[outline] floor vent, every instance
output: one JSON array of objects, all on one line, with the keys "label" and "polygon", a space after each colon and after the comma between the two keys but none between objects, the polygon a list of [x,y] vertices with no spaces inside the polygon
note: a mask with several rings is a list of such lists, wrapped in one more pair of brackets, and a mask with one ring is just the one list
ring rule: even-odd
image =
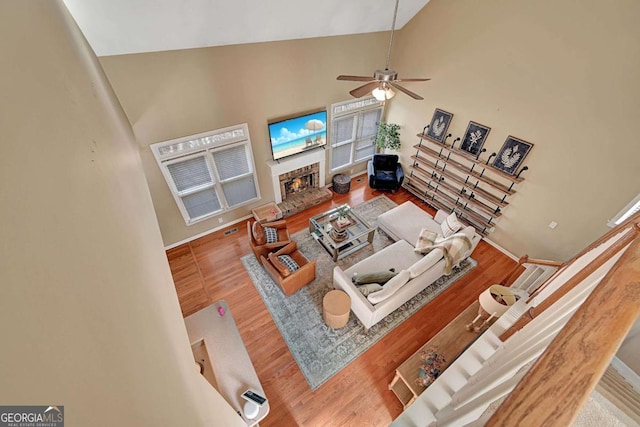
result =
[{"label": "floor vent", "polygon": [[229,229],[223,232],[225,233],[222,233],[226,236],[237,232],[238,230],[238,228],[236,227]]}]

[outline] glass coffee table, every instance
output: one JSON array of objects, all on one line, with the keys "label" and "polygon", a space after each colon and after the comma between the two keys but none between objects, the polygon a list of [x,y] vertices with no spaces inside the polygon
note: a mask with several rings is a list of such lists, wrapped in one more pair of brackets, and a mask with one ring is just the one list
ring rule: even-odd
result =
[{"label": "glass coffee table", "polygon": [[[322,214],[311,217],[309,221],[309,230],[311,234],[329,253],[333,258],[334,262],[364,247],[372,242],[374,237],[375,229],[368,224],[364,219],[351,210],[350,205],[342,205]],[[339,210],[343,208],[347,208],[346,218],[349,220],[343,223],[338,222]]]}]

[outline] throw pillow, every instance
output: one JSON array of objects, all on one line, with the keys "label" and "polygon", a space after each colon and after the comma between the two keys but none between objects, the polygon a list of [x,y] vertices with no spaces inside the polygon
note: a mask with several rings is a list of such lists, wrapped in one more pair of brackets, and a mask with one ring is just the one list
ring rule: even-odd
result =
[{"label": "throw pillow", "polygon": [[266,239],[264,233],[263,226],[257,221],[253,223],[252,227],[252,231],[253,237],[256,242],[256,244],[260,245],[264,245],[266,243]]},{"label": "throw pillow", "polygon": [[445,238],[451,236],[463,227],[463,224],[459,222],[457,217],[453,211],[441,224],[442,233]]},{"label": "throw pillow", "polygon": [[384,286],[382,290],[369,294],[367,298],[372,304],[376,304],[380,302],[385,300],[390,297],[395,293],[410,280],[410,273],[406,270],[402,270],[392,279]]},{"label": "throw pillow", "polygon": [[363,285],[371,283],[377,283],[383,285],[395,276],[396,276],[395,269],[392,269],[369,273],[354,273],[352,279],[352,283],[357,286]]},{"label": "throw pillow", "polygon": [[274,243],[278,241],[277,229],[272,227],[263,227],[265,238],[265,240],[267,244]]},{"label": "throw pillow", "polygon": [[425,228],[424,227],[421,231],[417,241],[415,245],[415,251],[421,253],[425,253],[429,250],[426,249],[431,246],[435,243],[438,234]]},{"label": "throw pillow", "polygon": [[289,271],[293,272],[299,269],[300,268],[296,261],[289,255],[279,255],[278,258],[289,270]]},{"label": "throw pillow", "polygon": [[363,296],[367,297],[369,294],[382,290],[383,288],[380,284],[376,283],[372,283],[364,285],[358,287],[358,289],[362,294]]},{"label": "throw pillow", "polygon": [[284,277],[288,277],[291,273],[291,270],[280,260],[278,256],[277,257],[274,253],[270,253],[269,252],[268,257],[271,263],[278,271],[280,275]]}]

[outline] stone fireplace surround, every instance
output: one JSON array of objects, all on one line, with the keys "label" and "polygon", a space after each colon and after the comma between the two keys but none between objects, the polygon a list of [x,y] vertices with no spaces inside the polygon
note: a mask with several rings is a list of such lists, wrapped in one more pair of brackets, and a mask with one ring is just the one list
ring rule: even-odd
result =
[{"label": "stone fireplace surround", "polygon": [[280,176],[291,172],[292,171],[318,163],[318,177],[316,187],[321,188],[325,186],[325,179],[326,157],[325,150],[321,149],[317,149],[310,152],[276,162],[271,160],[267,162],[271,172],[275,203],[277,204],[282,203],[283,199]]},{"label": "stone fireplace surround", "polygon": [[280,187],[281,195],[283,200],[301,193],[310,189],[319,188],[319,163],[313,163],[313,164],[279,175]]},{"label": "stone fireplace surround", "polygon": [[[332,192],[325,188],[325,178],[326,154],[325,150],[316,149],[311,152],[296,156],[279,162],[271,161],[267,162],[271,172],[274,197],[276,203],[282,211],[284,217],[292,215],[324,201],[332,198]],[[285,196],[285,182],[295,177],[293,175],[308,176],[309,189],[292,194],[284,200]]]}]

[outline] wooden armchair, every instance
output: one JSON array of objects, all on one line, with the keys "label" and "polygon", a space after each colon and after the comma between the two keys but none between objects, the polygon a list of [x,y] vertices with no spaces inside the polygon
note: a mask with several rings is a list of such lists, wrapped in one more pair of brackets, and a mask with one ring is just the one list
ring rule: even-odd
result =
[{"label": "wooden armchair", "polygon": [[[316,260],[310,261],[297,248],[297,243],[294,241],[274,253],[269,253],[267,257],[262,256],[261,260],[264,267],[267,272],[280,287],[285,295],[290,295],[313,281],[316,276]],[[298,264],[299,268],[292,272],[285,264],[279,261],[278,255],[288,255]]]},{"label": "wooden armchair", "polygon": [[[269,252],[275,251],[285,246],[291,242],[289,232],[287,228],[286,221],[282,220],[261,224],[257,222],[249,220],[247,223],[247,232],[249,239],[250,246],[258,261],[261,262],[261,257],[266,257]],[[277,232],[277,240],[271,243],[267,243],[264,231],[264,227],[268,227],[275,228]]]}]

